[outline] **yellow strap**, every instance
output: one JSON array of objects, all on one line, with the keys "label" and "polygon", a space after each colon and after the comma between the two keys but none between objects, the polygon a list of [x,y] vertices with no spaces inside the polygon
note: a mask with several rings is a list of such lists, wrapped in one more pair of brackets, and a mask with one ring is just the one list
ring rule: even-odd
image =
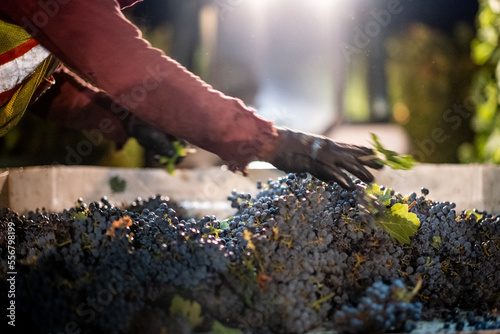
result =
[{"label": "yellow strap", "polygon": [[22,117],[40,83],[44,80],[48,69],[52,59],[52,55],[43,61],[41,65],[37,68],[33,74],[29,76],[19,88],[10,100],[0,107],[0,137],[4,135],[17,124]]},{"label": "yellow strap", "polygon": [[[41,63],[31,75],[26,78],[14,94],[11,99],[4,104],[0,106],[0,137],[3,136],[19,122],[23,115],[39,85],[43,82],[52,59],[50,56]],[[0,55],[18,46],[32,38],[22,27],[17,25],[8,23],[0,20]]]},{"label": "yellow strap", "polygon": [[0,20],[0,55],[18,46],[32,38],[22,27],[12,24]]}]

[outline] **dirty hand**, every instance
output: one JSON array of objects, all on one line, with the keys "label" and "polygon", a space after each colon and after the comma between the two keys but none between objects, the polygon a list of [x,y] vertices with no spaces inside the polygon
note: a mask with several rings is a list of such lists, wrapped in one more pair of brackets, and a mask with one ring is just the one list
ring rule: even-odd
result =
[{"label": "dirty hand", "polygon": [[185,147],[185,142],[155,128],[137,117],[132,115],[128,120],[128,131],[131,137],[134,137],[142,147],[154,155],[170,158],[176,155],[176,149],[173,143],[178,141]]},{"label": "dirty hand", "polygon": [[382,168],[381,164],[377,163],[375,154],[371,149],[364,147],[340,143],[337,143],[325,137],[305,133],[284,128],[278,128],[278,136],[274,151],[269,156],[264,159],[272,164],[277,168],[286,172],[307,172],[321,180],[326,181],[332,180],[336,182],[344,188],[353,188],[354,186],[350,177],[343,172],[342,169],[352,174],[367,183],[374,181],[373,175],[364,166],[376,169]]}]

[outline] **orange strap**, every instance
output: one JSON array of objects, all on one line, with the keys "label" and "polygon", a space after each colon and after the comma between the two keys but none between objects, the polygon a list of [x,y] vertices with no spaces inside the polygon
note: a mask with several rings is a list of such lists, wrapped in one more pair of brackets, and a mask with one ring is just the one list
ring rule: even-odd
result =
[{"label": "orange strap", "polygon": [[32,38],[16,47],[7,51],[6,53],[0,54],[0,66],[5,64],[10,61],[23,55],[29,51],[34,47],[38,45],[38,42],[34,39]]}]

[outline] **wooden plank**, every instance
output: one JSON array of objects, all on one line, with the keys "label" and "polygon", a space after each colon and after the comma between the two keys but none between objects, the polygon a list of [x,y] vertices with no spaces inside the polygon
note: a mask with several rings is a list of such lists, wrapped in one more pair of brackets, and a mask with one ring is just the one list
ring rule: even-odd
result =
[{"label": "wooden plank", "polygon": [[415,191],[420,197],[420,191],[421,187],[429,188],[430,193],[426,198],[437,201],[444,201],[455,202],[458,210],[464,210],[477,208],[479,210],[485,210],[492,214],[500,214],[500,189],[499,185],[500,177],[500,166],[473,164],[468,165],[450,164],[422,164],[415,166],[411,171],[395,170],[385,168],[380,171],[375,171],[376,183],[390,188],[402,194],[408,194]]},{"label": "wooden plank", "polygon": [[[129,203],[139,197],[145,198],[159,194],[177,201],[184,201],[193,208],[199,207],[198,211],[207,210],[212,206],[219,213],[230,208],[226,198],[234,188],[240,192],[255,194],[257,191],[254,183],[258,180],[266,182],[268,178],[276,178],[285,174],[274,169],[250,169],[248,178],[224,170],[219,167],[214,167],[203,169],[181,169],[176,171],[175,175],[169,175],[162,169],[135,169],[77,166],[47,166],[0,170],[0,206],[9,206],[14,210],[21,212],[43,207],[50,211],[60,211],[73,205],[80,196],[85,202],[96,201],[106,195],[112,204]],[[405,195],[413,191],[420,195],[421,186],[430,189],[429,200],[456,202],[458,210],[477,208],[493,214],[500,214],[500,166],[486,165],[446,165],[422,164],[409,171],[392,170],[388,168],[375,172],[376,183],[387,186]],[[126,190],[117,194],[111,189],[109,181],[115,176],[126,181]]]},{"label": "wooden plank", "polygon": [[7,207],[8,207],[9,202],[8,185],[8,177],[9,173],[8,170],[0,170],[0,208]]},{"label": "wooden plank", "polygon": [[[250,173],[251,177],[246,177],[226,171],[218,167],[203,169],[179,169],[171,176],[162,169],[135,169],[77,166],[70,167],[62,166],[47,166],[45,167],[32,167],[9,170],[8,181],[8,199],[7,203],[10,208],[21,213],[43,207],[50,212],[55,212],[72,207],[80,197],[86,202],[98,201],[105,195],[113,205],[120,205],[124,203],[130,203],[138,197],[146,198],[158,195],[167,196],[176,201],[183,202],[192,210],[197,211],[206,210],[206,214],[213,215],[226,215],[233,212],[227,199],[233,189],[243,192],[256,194],[257,190],[255,184],[256,180],[262,177],[264,182],[270,177],[277,177],[283,173],[275,170],[267,171],[258,170]],[[110,180],[114,176],[126,182],[126,186],[123,192],[114,192],[110,185]]]}]

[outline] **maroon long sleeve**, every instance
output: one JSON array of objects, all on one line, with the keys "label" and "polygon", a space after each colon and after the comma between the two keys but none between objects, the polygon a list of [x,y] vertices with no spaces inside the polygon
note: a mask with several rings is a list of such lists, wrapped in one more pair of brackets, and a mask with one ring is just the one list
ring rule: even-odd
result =
[{"label": "maroon long sleeve", "polygon": [[115,103],[111,105],[111,111],[120,114],[124,108],[166,132],[214,153],[230,163],[231,168],[242,168],[260,153],[277,134],[272,123],[258,116],[238,99],[228,97],[215,90],[158,50],[153,48],[141,36],[140,31],[121,14],[120,5],[130,5],[136,1],[124,0],[119,3],[115,0],[45,0],[2,0],[0,4],[0,15],[8,18],[22,26],[46,48],[82,78],[109,96]]}]

